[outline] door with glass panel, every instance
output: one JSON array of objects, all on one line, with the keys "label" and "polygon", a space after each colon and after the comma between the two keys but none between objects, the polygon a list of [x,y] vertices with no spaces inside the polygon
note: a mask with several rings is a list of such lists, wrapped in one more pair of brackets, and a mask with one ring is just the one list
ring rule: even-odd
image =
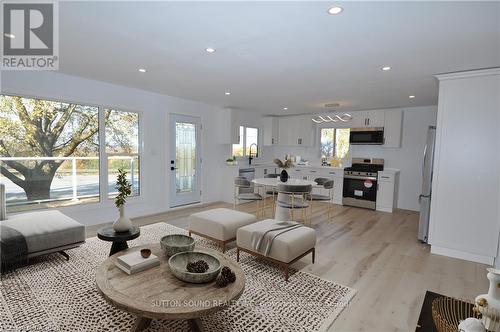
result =
[{"label": "door with glass panel", "polygon": [[201,202],[201,170],[200,163],[201,159],[200,148],[200,136],[201,122],[200,118],[173,114],[170,118],[170,156],[168,168],[170,175],[170,206],[172,207]]}]

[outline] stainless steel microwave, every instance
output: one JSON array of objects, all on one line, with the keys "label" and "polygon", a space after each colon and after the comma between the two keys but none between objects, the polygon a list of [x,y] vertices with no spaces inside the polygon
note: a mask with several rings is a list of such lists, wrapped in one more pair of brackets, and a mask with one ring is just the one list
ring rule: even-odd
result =
[{"label": "stainless steel microwave", "polygon": [[349,140],[350,144],[355,145],[380,145],[384,144],[384,127],[376,127],[374,128],[352,128],[350,131],[350,135]]}]

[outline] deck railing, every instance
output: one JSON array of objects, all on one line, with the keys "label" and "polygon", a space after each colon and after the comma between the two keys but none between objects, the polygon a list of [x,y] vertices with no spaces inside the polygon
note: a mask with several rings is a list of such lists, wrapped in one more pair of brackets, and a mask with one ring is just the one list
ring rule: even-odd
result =
[{"label": "deck railing", "polygon": [[[77,161],[82,160],[99,160],[99,157],[0,157],[0,163],[4,161],[15,161],[22,162],[50,160],[59,161],[71,161],[71,174],[72,200],[78,200],[78,176]],[[129,160],[130,166],[129,170],[130,176],[129,181],[134,189],[137,180],[134,171],[135,162],[134,158],[139,157],[136,155],[130,155],[124,156],[112,155],[107,157],[108,160]],[[58,200],[60,199],[49,199],[45,200],[35,201],[37,202],[45,202]],[[79,197],[86,197],[99,196],[99,194],[95,195],[82,195]],[[25,203],[34,203],[34,201],[29,201]],[[62,198],[64,201],[70,198]]]}]

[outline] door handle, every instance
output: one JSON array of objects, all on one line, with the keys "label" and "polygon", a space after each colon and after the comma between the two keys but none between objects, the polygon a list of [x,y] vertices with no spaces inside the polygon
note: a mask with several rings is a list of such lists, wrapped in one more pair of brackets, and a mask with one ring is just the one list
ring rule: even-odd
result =
[{"label": "door handle", "polygon": [[171,169],[172,171],[178,169],[177,167],[173,167],[172,165]]},{"label": "door handle", "polygon": [[421,199],[423,198],[427,198],[431,196],[427,195],[420,194],[418,198],[418,202],[421,203]]}]

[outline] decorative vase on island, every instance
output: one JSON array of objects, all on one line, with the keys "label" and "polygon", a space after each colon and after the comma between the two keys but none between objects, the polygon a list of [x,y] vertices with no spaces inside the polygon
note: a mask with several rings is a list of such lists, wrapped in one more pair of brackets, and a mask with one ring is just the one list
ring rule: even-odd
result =
[{"label": "decorative vase on island", "polygon": [[119,211],[120,215],[118,219],[112,225],[115,232],[125,232],[129,231],[132,227],[132,223],[130,219],[126,217],[125,218],[124,205],[119,206]]},{"label": "decorative vase on island", "polygon": [[280,181],[283,182],[287,182],[289,177],[289,176],[286,170],[284,169],[283,169],[280,174]]},{"label": "decorative vase on island", "polygon": [[479,295],[476,297],[475,302],[478,308],[478,310],[482,315],[482,320],[485,327],[488,331],[500,331],[500,270],[492,268],[487,268],[488,273],[487,276],[490,282],[488,293]]}]

